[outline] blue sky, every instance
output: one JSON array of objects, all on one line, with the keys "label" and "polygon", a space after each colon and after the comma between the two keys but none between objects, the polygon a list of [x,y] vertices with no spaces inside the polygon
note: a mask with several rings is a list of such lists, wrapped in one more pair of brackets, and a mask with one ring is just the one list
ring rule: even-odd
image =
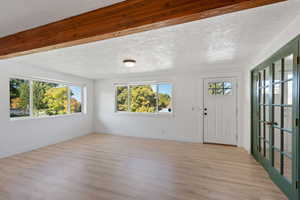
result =
[{"label": "blue sky", "polygon": [[[159,84],[159,93],[167,94],[171,96],[172,96],[172,85],[170,84]],[[152,88],[155,92],[156,90],[156,85],[152,85]]]},{"label": "blue sky", "polygon": [[81,102],[81,87],[75,86],[70,86],[70,89],[73,94],[73,96],[71,96],[77,100],[77,101]]},{"label": "blue sky", "polygon": [[168,84],[160,84],[159,87],[159,93],[167,94],[171,96],[172,96],[172,85]]}]

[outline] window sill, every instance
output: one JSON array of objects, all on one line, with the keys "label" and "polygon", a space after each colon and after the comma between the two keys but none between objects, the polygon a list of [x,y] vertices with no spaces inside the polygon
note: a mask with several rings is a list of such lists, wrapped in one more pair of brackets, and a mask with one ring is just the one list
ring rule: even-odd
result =
[{"label": "window sill", "polygon": [[155,117],[160,118],[160,117],[167,118],[171,118],[175,117],[175,116],[174,112],[170,113],[144,113],[128,112],[114,112],[115,115],[124,116],[133,116],[142,117],[140,116],[145,117],[152,117],[157,118]]},{"label": "window sill", "polygon": [[87,115],[84,113],[73,113],[73,114],[57,115],[48,116],[32,117],[20,117],[10,118],[10,121],[17,121],[32,120],[50,119],[55,118],[73,117],[77,117]]}]

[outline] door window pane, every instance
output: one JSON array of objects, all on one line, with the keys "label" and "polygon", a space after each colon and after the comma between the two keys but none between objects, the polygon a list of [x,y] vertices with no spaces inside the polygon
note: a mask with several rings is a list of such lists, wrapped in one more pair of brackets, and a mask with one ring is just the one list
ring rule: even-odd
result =
[{"label": "door window pane", "polygon": [[232,95],[232,89],[224,89],[224,95]]},{"label": "door window pane", "polygon": [[274,123],[276,123],[276,126],[281,127],[281,107],[279,106],[274,106]]},{"label": "door window pane", "polygon": [[78,86],[72,86],[68,87],[70,88],[70,112],[73,113],[78,113],[82,112],[82,88]]},{"label": "door window pane", "polygon": [[223,94],[223,89],[216,89],[216,95],[223,95],[224,93]]},{"label": "door window pane", "polygon": [[260,137],[263,138],[264,134],[264,124],[262,121],[260,124]]},{"label": "door window pane", "polygon": [[264,70],[263,70],[259,72],[260,79],[261,81],[260,80],[261,86],[261,87],[265,86],[265,81]]},{"label": "door window pane", "polygon": [[224,82],[224,88],[227,89],[231,89],[232,87],[232,83],[230,82]]},{"label": "door window pane", "polygon": [[266,125],[265,138],[265,140],[269,142],[270,140],[269,139],[271,127],[268,125]]},{"label": "door window pane", "polygon": [[208,83],[209,87],[209,89],[215,89],[216,87],[216,83],[212,82],[214,83]]},{"label": "door window pane", "polygon": [[269,161],[270,157],[270,146],[268,142],[266,142],[266,157]]},{"label": "door window pane", "polygon": [[29,109],[30,103],[30,90],[29,81],[20,79],[11,79],[10,82],[10,117],[14,118],[17,117],[25,117],[30,115],[30,107]]},{"label": "door window pane", "polygon": [[274,98],[273,100],[274,104],[278,105],[281,104],[281,90],[282,92],[281,88],[281,84],[275,84],[274,87]]},{"label": "door window pane", "polygon": [[260,120],[264,120],[264,106],[260,106]]},{"label": "door window pane", "polygon": [[285,156],[284,157],[284,167],[283,174],[284,172],[284,176],[290,183],[292,180],[292,161],[289,157]]},{"label": "door window pane", "polygon": [[294,59],[293,55],[291,55],[287,57],[284,60],[284,80],[292,79],[293,77],[293,57]]},{"label": "door window pane", "polygon": [[262,139],[260,139],[260,151],[262,156],[264,156],[265,152],[264,145],[264,140]]},{"label": "door window pane", "polygon": [[260,104],[265,104],[265,90],[266,89],[262,88],[260,90]]},{"label": "door window pane", "polygon": [[275,150],[274,151],[274,168],[278,170],[279,174],[281,170],[281,164],[279,163],[281,163],[280,159],[281,161],[281,155],[279,151]]},{"label": "door window pane", "polygon": [[280,82],[282,79],[282,67],[281,60],[278,61],[274,63],[274,82],[277,83],[275,82]]},{"label": "door window pane", "polygon": [[270,115],[269,117],[270,113],[270,106],[265,106],[265,121],[270,121]]},{"label": "door window pane", "polygon": [[286,107],[282,108],[284,109],[284,128],[292,130],[292,123],[293,125],[292,116],[292,107]]},{"label": "door window pane", "polygon": [[287,132],[284,132],[284,152],[288,153],[288,154],[292,155],[292,134]]},{"label": "door window pane", "polygon": [[210,95],[215,95],[215,89],[210,89],[208,90],[209,94]]},{"label": "door window pane", "polygon": [[267,87],[266,89],[265,87],[265,104],[269,105],[273,102],[269,102],[271,101],[271,87]]},{"label": "door window pane", "polygon": [[172,85],[170,84],[159,84],[158,87],[158,111],[161,112],[172,112]]},{"label": "door window pane", "polygon": [[265,86],[269,86],[270,84],[270,72],[269,67],[266,67],[265,70]]},{"label": "door window pane", "polygon": [[216,89],[223,89],[223,82],[216,82]]},{"label": "door window pane", "polygon": [[293,104],[293,81],[288,81],[284,83],[284,104],[291,105]]},{"label": "door window pane", "polygon": [[281,133],[280,129],[275,128],[274,131],[274,147],[276,147],[279,151],[281,148],[281,135],[280,131]]}]

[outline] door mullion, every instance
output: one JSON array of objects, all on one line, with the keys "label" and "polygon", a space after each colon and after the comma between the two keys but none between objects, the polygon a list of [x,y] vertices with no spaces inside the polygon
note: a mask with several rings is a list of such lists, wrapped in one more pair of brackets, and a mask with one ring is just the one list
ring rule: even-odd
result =
[{"label": "door mullion", "polygon": [[[280,132],[280,138],[281,136],[280,145],[280,172],[283,176],[284,172],[284,155],[282,154],[284,150],[284,131],[281,129]],[[284,59],[285,58],[281,59],[281,82],[282,80],[281,87],[281,105],[285,104],[284,103],[284,91],[285,93],[284,86],[284,72],[285,68],[284,63]],[[281,106],[280,112],[281,128],[284,128],[284,108],[285,107]]]},{"label": "door mullion", "polygon": [[264,93],[263,98],[263,122],[264,120],[263,127],[263,154],[265,158],[266,156],[266,141],[265,143],[266,135],[266,122],[265,124],[266,120],[266,94],[267,96],[266,91],[266,72],[267,71],[263,70],[263,75],[264,79],[263,77],[264,83],[263,91],[264,89],[263,95]]},{"label": "door mullion", "polygon": [[[270,86],[271,88],[271,105],[273,106],[270,106],[271,114],[270,118],[273,123],[275,121],[274,112],[275,107],[273,105],[275,102],[275,87],[274,83],[275,75],[275,67],[273,63],[272,63],[270,67],[270,71],[271,75],[270,74],[271,80]],[[271,166],[274,166],[274,133],[274,128],[275,127],[271,126],[270,131],[270,160]]]}]

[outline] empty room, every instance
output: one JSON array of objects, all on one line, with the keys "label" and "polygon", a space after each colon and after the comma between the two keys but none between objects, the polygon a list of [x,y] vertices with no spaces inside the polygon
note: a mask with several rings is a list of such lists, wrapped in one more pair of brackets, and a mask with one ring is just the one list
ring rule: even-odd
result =
[{"label": "empty room", "polygon": [[0,14],[0,200],[289,200],[300,200],[300,121],[300,0],[71,0],[11,0],[1,2]]}]

